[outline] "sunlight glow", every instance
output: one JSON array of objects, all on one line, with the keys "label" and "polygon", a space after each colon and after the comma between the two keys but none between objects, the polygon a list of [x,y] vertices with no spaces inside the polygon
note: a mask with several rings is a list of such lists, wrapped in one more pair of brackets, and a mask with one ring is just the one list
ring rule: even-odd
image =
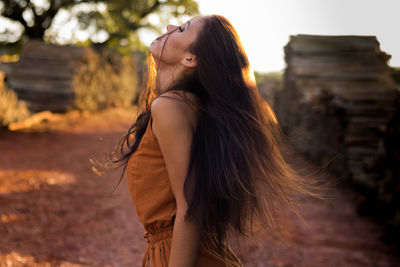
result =
[{"label": "sunlight glow", "polygon": [[242,41],[249,58],[253,70],[264,72],[281,70],[285,67],[283,47],[287,44],[290,35],[303,34],[334,35],[376,35],[383,51],[392,55],[389,65],[400,66],[400,38],[398,32],[398,25],[400,25],[400,0],[392,0],[379,1],[371,0],[354,0],[350,1],[344,0],[282,0],[278,1],[268,0],[249,0],[245,2],[237,0],[198,0],[201,14],[219,14],[228,18],[236,29]]}]

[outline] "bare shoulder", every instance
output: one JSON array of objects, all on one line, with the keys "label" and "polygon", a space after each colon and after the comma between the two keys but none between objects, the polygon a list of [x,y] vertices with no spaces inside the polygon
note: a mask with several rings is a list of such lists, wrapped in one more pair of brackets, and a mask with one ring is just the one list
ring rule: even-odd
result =
[{"label": "bare shoulder", "polygon": [[[160,100],[161,99],[167,99],[165,98],[180,100],[177,102],[183,102],[181,96],[176,94],[176,93],[169,91],[171,92],[166,92],[162,94],[157,98],[155,100],[153,103]],[[194,94],[190,92],[186,91],[181,91],[188,100],[195,105],[197,105],[199,104],[199,100],[197,96]]]},{"label": "bare shoulder", "polygon": [[[155,123],[162,120],[164,122],[168,121],[170,125],[174,125],[177,127],[183,127],[188,123],[190,127],[194,131],[197,121],[197,115],[182,98],[178,95],[172,92],[166,92],[154,100],[151,105],[151,112],[153,119]],[[192,93],[188,92],[184,92],[185,96],[193,103],[197,104],[198,98]]]},{"label": "bare shoulder", "polygon": [[183,101],[179,98],[180,96],[170,92],[166,92],[162,96],[166,95],[169,97],[159,97],[154,100],[151,105],[151,114],[153,121],[152,126],[152,131],[159,142],[163,140],[170,140],[170,142],[179,136],[179,139],[184,139],[188,140],[192,138],[197,121],[195,112]]}]

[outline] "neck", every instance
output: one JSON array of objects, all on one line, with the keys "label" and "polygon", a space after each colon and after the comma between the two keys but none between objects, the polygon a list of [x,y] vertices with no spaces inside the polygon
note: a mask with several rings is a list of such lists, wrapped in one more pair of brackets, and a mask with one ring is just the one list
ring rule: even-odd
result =
[{"label": "neck", "polygon": [[176,66],[167,66],[163,65],[159,70],[158,74],[157,75],[157,90],[158,94],[161,94],[170,87],[174,85],[178,80],[182,78],[186,75],[188,74],[186,68],[180,65]]},{"label": "neck", "polygon": [[177,73],[176,69],[175,71],[173,70],[177,68],[169,68],[165,67],[157,73],[157,90],[159,94],[162,94],[167,89],[171,86],[173,85],[177,78]]}]

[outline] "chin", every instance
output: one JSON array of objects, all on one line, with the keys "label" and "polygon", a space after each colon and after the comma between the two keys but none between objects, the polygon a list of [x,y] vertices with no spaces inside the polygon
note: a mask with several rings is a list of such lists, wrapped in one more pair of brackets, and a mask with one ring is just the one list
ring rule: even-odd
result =
[{"label": "chin", "polygon": [[155,62],[158,62],[159,56],[160,55],[156,52],[158,51],[155,51],[150,48],[149,51]]},{"label": "chin", "polygon": [[154,42],[156,43],[152,43],[149,48],[149,51],[153,57],[154,59],[158,58],[160,53],[160,49],[159,49],[160,47],[159,42]]}]

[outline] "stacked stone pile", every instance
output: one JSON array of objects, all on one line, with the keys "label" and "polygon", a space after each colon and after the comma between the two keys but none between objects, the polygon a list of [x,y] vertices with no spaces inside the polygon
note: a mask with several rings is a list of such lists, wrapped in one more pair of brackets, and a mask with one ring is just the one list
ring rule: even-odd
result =
[{"label": "stacked stone pile", "polygon": [[61,46],[46,44],[41,41],[33,40],[26,44],[18,62],[10,63],[0,63],[0,69],[3,69],[7,74],[7,86],[11,88],[18,94],[18,98],[25,101],[29,109],[34,112],[46,110],[57,112],[64,112],[74,103],[74,94],[72,88],[72,84],[74,72],[72,64],[73,60],[82,56],[84,52],[84,48],[71,46]]},{"label": "stacked stone pile", "polygon": [[372,171],[369,167],[373,165],[380,153],[384,153],[383,138],[388,124],[396,110],[396,100],[399,96],[390,75],[390,70],[387,63],[390,56],[381,51],[377,39],[373,36],[327,36],[297,35],[291,37],[285,48],[285,56],[287,67],[285,74],[285,86],[278,98],[279,106],[277,110],[277,114],[283,125],[284,129],[289,135],[295,146],[321,163],[327,163],[333,161],[332,170],[337,173],[351,176],[353,180],[368,187],[374,187],[379,174]]}]

